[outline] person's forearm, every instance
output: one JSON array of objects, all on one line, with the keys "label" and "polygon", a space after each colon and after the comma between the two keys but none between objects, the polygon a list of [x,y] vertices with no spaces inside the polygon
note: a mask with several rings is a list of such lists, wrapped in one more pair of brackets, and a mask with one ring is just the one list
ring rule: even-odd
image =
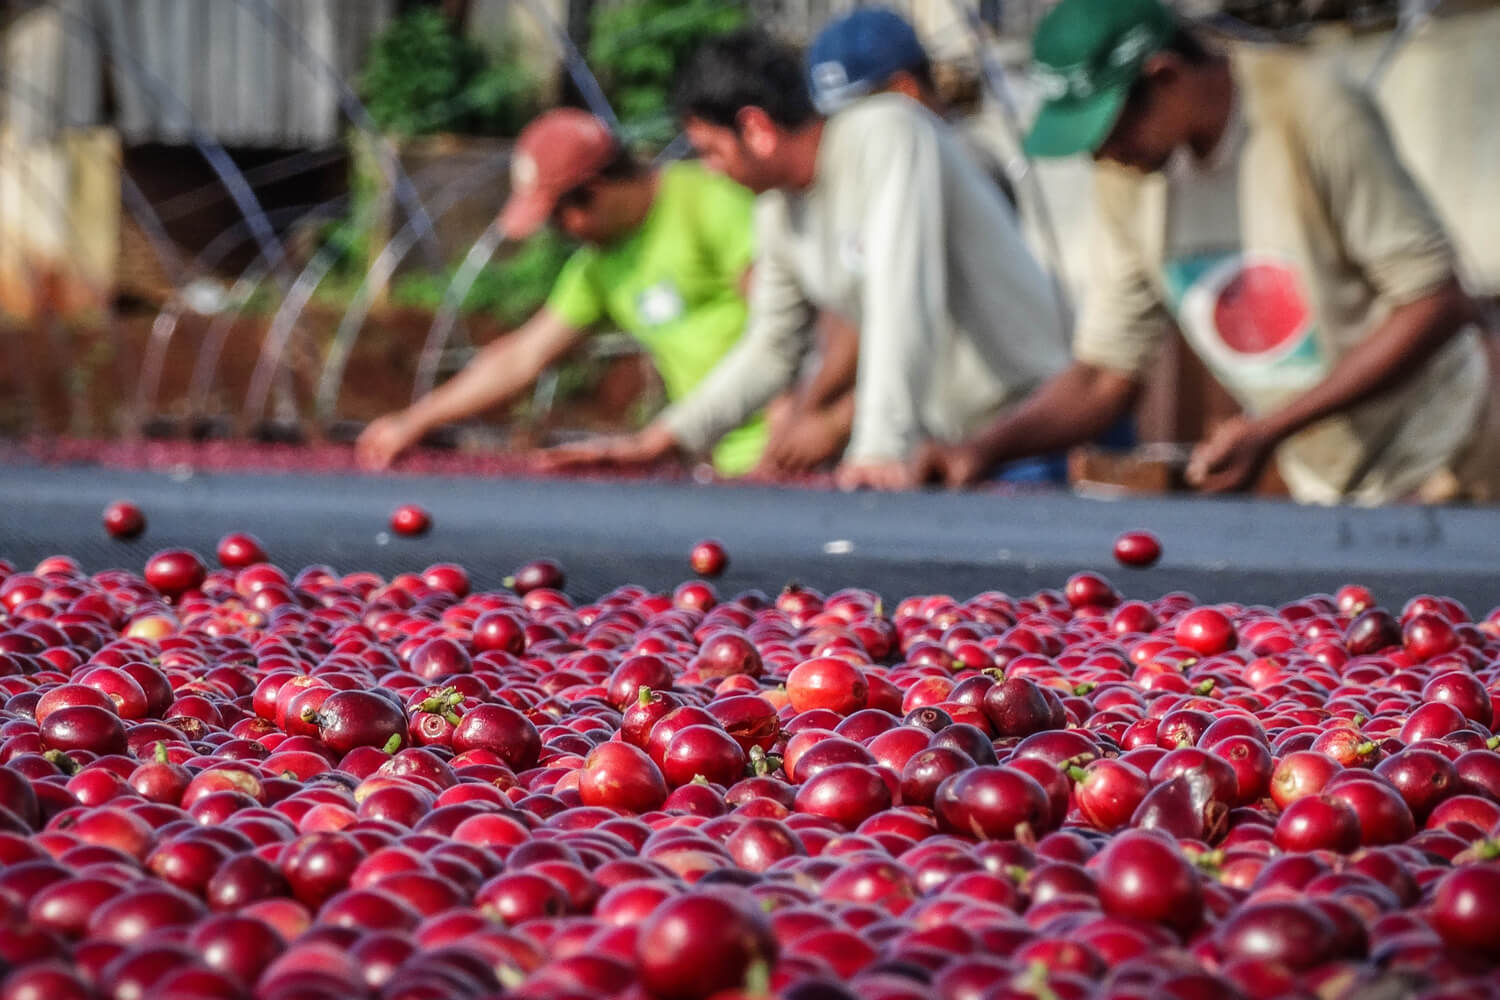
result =
[{"label": "person's forearm", "polygon": [[470,364],[447,382],[411,405],[404,415],[425,430],[465,419],[510,399],[534,380],[536,374],[512,362],[511,354],[498,345],[489,345],[474,357]]},{"label": "person's forearm", "polygon": [[844,403],[846,396],[852,420],[853,396],[849,391],[855,383],[859,353],[859,337],[857,329],[841,317],[830,315],[825,318],[822,340],[823,351],[819,366],[807,383],[800,395],[801,405],[810,410],[822,410]]},{"label": "person's forearm", "polygon": [[1424,364],[1465,325],[1476,318],[1473,304],[1455,280],[1432,294],[1397,308],[1375,332],[1334,366],[1323,380],[1283,408],[1261,418],[1263,425],[1280,441],[1319,421],[1393,388],[1418,372]]},{"label": "person's forearm", "polygon": [[1057,451],[1095,439],[1125,414],[1134,401],[1139,384],[1130,376],[1075,362],[988,428],[974,436],[970,441],[987,468],[1017,459]]},{"label": "person's forearm", "polygon": [[855,394],[851,391],[845,391],[829,404],[823,407],[820,412],[825,420],[829,421],[831,427],[837,428],[846,440],[852,430],[856,404]]},{"label": "person's forearm", "polygon": [[406,412],[407,417],[425,430],[468,418],[512,399],[530,385],[547,366],[567,349],[554,343],[537,344],[517,331],[487,345],[479,351],[465,368],[448,381],[413,404]]},{"label": "person's forearm", "polygon": [[688,394],[672,404],[657,417],[656,424],[670,431],[674,442],[686,452],[706,452],[712,445],[793,384],[800,361],[806,350],[802,309],[771,310],[769,315],[752,314],[745,334]]},{"label": "person's forearm", "polygon": [[677,446],[688,452],[706,452],[725,434],[741,424],[793,383],[795,360],[773,352],[760,354],[761,345],[741,340],[688,396],[667,407],[652,424],[668,432]]}]

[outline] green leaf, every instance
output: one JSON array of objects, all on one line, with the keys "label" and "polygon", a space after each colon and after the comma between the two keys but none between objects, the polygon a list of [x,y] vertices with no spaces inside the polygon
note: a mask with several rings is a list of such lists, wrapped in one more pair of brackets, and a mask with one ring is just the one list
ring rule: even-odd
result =
[{"label": "green leaf", "polygon": [[625,133],[652,147],[666,144],[676,131],[669,110],[671,88],[679,70],[702,42],[745,25],[750,20],[746,4],[737,0],[627,0],[594,9],[588,57],[621,121]]},{"label": "green leaf", "polygon": [[506,52],[491,60],[478,45],[457,35],[445,16],[436,7],[415,8],[391,23],[372,43],[359,79],[359,90],[372,117],[385,132],[408,136],[445,132],[514,135],[539,108],[540,83],[523,68],[523,61]]}]

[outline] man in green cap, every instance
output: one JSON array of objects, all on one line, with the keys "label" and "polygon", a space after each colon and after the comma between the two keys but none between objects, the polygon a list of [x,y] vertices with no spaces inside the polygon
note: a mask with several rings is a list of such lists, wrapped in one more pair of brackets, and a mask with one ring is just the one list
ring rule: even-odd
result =
[{"label": "man in green cap", "polygon": [[1044,105],[1025,144],[1034,157],[1089,154],[1096,160],[1095,213],[1085,300],[1073,341],[1074,364],[997,422],[957,446],[930,445],[918,459],[918,474],[957,486],[974,481],[1001,461],[1085,442],[1130,408],[1160,344],[1175,326],[1244,410],[1195,448],[1187,470],[1189,482],[1208,492],[1238,490],[1254,483],[1271,457],[1299,502],[1381,504],[1401,500],[1500,500],[1500,404],[1473,303],[1457,278],[1453,246],[1404,165],[1370,96],[1287,52],[1224,53],[1181,22],[1157,0],[1062,0],[1038,26],[1033,49]]}]

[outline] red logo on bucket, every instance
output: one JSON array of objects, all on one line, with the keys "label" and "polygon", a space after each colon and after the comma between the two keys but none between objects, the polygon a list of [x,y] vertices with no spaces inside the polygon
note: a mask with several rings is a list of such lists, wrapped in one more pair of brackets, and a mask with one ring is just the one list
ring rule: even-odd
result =
[{"label": "red logo on bucket", "polygon": [[1248,262],[1220,288],[1213,306],[1213,323],[1224,345],[1243,356],[1274,353],[1288,346],[1307,329],[1312,314],[1295,271],[1281,263],[1262,259]]}]

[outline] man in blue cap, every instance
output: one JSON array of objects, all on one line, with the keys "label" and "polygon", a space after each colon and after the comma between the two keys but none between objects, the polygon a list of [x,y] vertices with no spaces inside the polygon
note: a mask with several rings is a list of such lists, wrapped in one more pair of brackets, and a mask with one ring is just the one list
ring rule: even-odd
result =
[{"label": "man in blue cap", "polygon": [[830,116],[863,96],[895,88],[938,112],[935,84],[930,59],[910,23],[887,7],[861,7],[826,24],[809,48],[806,59],[813,105],[819,113]]},{"label": "man in blue cap", "polygon": [[[829,22],[813,41],[805,57],[809,90],[815,110],[827,117],[838,113],[864,98],[887,93],[902,94],[953,125],[968,153],[995,183],[1012,207],[1017,204],[1014,189],[998,152],[971,129],[952,119],[934,76],[933,64],[911,23],[890,9],[867,5]],[[771,434],[758,472],[772,478],[806,472],[836,458],[849,439],[854,406],[852,393],[857,365],[859,332],[841,316],[825,315],[821,323],[820,365],[791,398],[792,405],[779,408],[771,421]],[[1006,469],[1006,478],[1066,479],[1065,463],[1060,458],[1052,463],[1032,462]]]},{"label": "man in blue cap", "polygon": [[860,330],[850,440],[833,475],[843,489],[910,486],[915,449],[926,439],[960,441],[1066,365],[1065,319],[1050,282],[1024,244],[1014,213],[941,119],[899,94],[872,95],[825,119],[812,105],[800,54],[760,30],[748,29],[705,43],[679,78],[675,98],[686,133],[707,165],[757,193],[755,228],[757,250],[745,336],[687,397],[678,400],[641,433],[603,446],[580,446],[556,454],[555,461],[651,462],[674,452],[700,453],[794,382],[811,346],[812,321],[820,311],[845,317]]},{"label": "man in blue cap", "polygon": [[880,6],[863,6],[826,24],[809,48],[806,57],[810,93],[817,112],[827,117],[837,113],[861,98],[882,93],[900,93],[950,122],[958,131],[970,153],[1000,187],[1012,205],[1016,202],[1014,188],[997,150],[955,119],[937,83],[933,62],[912,25],[898,13]]},{"label": "man in blue cap", "polygon": [[1239,490],[1254,483],[1272,456],[1294,498],[1307,503],[1500,500],[1500,401],[1472,303],[1457,277],[1454,249],[1427,200],[1405,168],[1371,96],[1292,54],[1218,51],[1157,0],[1062,0],[1037,28],[1033,44],[1037,82],[1046,100],[1025,145],[1033,156],[1091,155],[1095,160],[1095,214],[1084,306],[1073,339],[1074,363],[1011,413],[962,445],[933,445],[921,457],[917,474],[958,485],[978,480],[996,463],[1081,442],[1129,408],[1160,344],[1175,326],[1245,413],[1225,423],[1195,449],[1186,471],[1189,481],[1205,491]]}]

